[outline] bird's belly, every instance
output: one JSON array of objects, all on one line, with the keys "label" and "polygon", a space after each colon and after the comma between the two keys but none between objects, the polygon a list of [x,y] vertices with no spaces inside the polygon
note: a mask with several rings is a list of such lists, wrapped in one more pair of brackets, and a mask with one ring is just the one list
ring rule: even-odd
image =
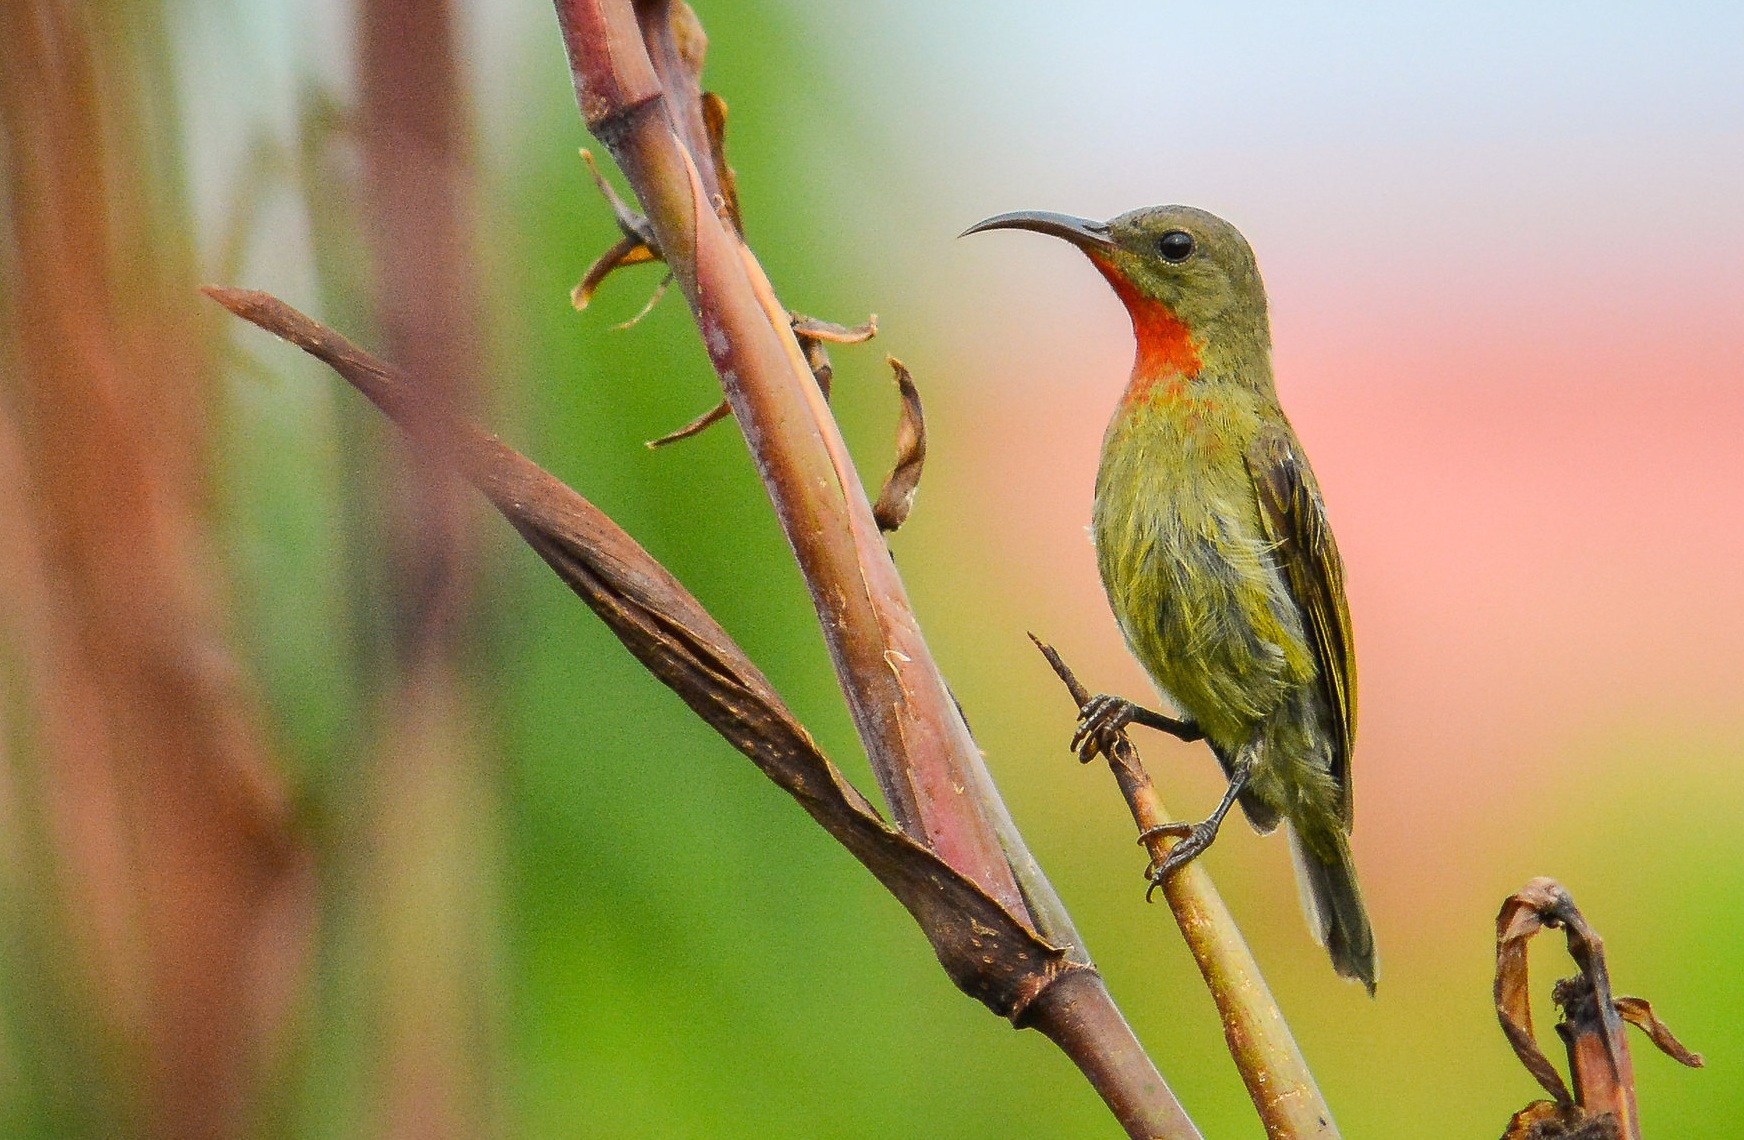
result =
[{"label": "bird's belly", "polygon": [[1104,461],[1094,530],[1104,586],[1129,645],[1163,693],[1229,755],[1280,709],[1298,703],[1314,679],[1314,667],[1296,606],[1269,550],[1245,467],[1178,462],[1172,471],[1151,465],[1136,471]]}]

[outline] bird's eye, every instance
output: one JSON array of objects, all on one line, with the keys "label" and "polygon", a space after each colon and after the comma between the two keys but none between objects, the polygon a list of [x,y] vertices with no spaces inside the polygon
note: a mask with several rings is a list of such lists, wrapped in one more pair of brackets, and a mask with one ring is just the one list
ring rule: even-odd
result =
[{"label": "bird's eye", "polygon": [[1157,249],[1163,259],[1172,263],[1182,263],[1193,254],[1195,247],[1194,239],[1189,233],[1179,230],[1172,230],[1162,235],[1157,242]]}]

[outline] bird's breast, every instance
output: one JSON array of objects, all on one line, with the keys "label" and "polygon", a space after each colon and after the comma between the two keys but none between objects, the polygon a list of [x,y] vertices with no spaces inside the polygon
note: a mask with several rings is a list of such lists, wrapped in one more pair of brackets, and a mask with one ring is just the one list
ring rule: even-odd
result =
[{"label": "bird's breast", "polygon": [[1258,426],[1246,394],[1214,379],[1172,368],[1148,369],[1136,366],[1104,440],[1104,465],[1120,451],[1135,451],[1149,462],[1198,474],[1209,465],[1238,467],[1245,473],[1244,447]]},{"label": "bird's breast", "polygon": [[1245,456],[1252,430],[1239,393],[1195,393],[1190,382],[1174,400],[1162,384],[1139,414],[1123,411],[1110,426],[1098,475],[1093,529],[1104,588],[1131,647],[1155,680],[1185,711],[1232,733],[1279,700],[1284,686],[1311,672],[1300,622],[1266,538]]}]

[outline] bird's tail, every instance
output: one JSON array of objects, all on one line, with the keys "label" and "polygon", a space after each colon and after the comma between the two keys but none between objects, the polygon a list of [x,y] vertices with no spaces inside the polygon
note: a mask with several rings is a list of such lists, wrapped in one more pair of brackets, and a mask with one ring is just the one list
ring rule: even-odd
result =
[{"label": "bird's tail", "polygon": [[1303,910],[1311,932],[1319,943],[1326,947],[1337,974],[1363,982],[1372,997],[1378,976],[1373,934],[1362,901],[1346,836],[1334,826],[1316,834],[1312,844],[1291,824],[1289,834]]}]

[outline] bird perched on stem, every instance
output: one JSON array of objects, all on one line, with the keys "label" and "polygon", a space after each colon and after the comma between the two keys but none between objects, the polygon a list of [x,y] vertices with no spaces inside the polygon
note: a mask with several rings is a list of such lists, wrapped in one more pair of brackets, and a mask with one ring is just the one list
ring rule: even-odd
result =
[{"label": "bird perched on stem", "polygon": [[1353,817],[1351,757],[1355,723],[1355,668],[1343,572],[1314,474],[1274,392],[1266,296],[1251,247],[1233,225],[1185,205],[1138,209],[1102,223],[1044,211],[990,217],[966,232],[1023,228],[1067,240],[1084,252],[1126,305],[1138,344],[1132,376],[1105,434],[1095,493],[1093,530],[1102,582],[1128,644],[1162,693],[1189,719],[1178,720],[1117,697],[1099,696],[1086,706],[1072,743],[1085,761],[1110,750],[1115,732],[1134,722],[1209,743],[1229,779],[1227,793],[1203,823],[1167,825],[1180,840],[1150,873],[1155,884],[1207,848],[1235,802],[1261,834],[1286,824],[1310,929],[1326,947],[1337,972],[1375,989],[1377,959],[1347,840]]}]

